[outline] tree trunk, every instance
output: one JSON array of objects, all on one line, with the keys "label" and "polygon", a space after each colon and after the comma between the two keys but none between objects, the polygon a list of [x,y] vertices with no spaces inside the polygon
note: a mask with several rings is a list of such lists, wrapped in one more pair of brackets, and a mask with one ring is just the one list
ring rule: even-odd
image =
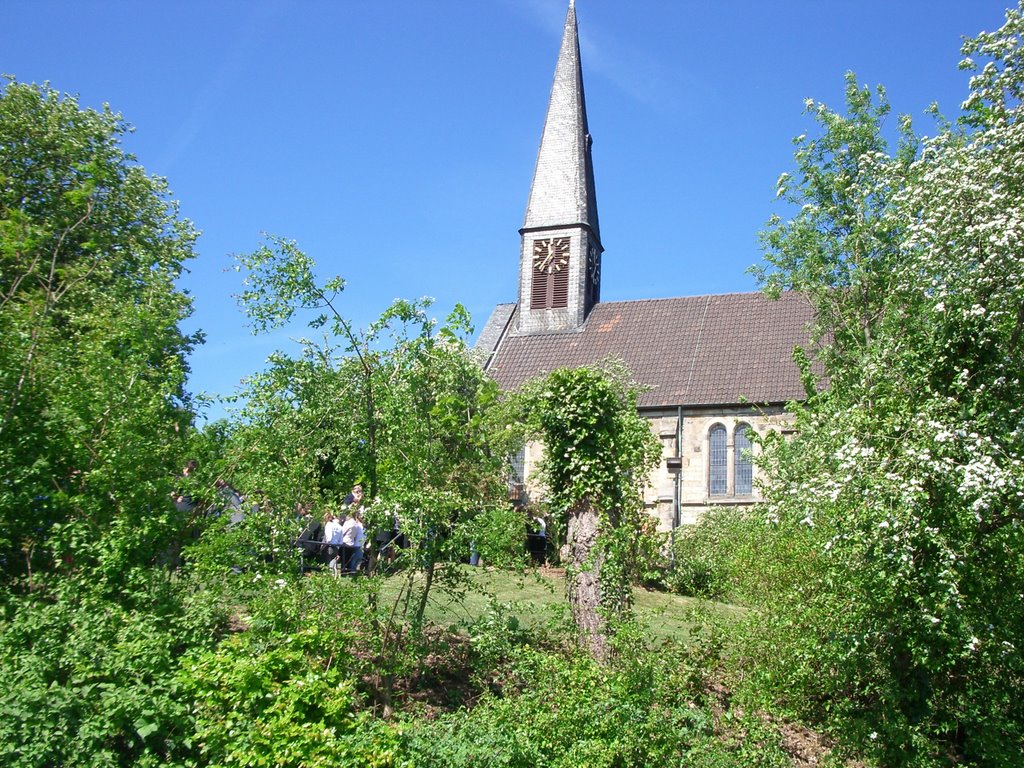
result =
[{"label": "tree trunk", "polygon": [[610,649],[605,618],[601,613],[601,568],[604,556],[596,548],[599,529],[599,516],[589,499],[585,499],[570,513],[567,531],[567,542],[569,561],[566,571],[566,588],[572,616],[577,629],[580,645],[588,650],[595,659],[605,662],[610,656]]},{"label": "tree trunk", "polygon": [[[414,632],[418,635],[422,629],[425,611],[429,600],[429,593],[431,589],[435,573],[435,560],[433,551],[429,549],[424,553],[427,559],[424,569],[424,582],[421,595],[419,597],[413,621]],[[432,542],[428,543],[432,546]]]}]

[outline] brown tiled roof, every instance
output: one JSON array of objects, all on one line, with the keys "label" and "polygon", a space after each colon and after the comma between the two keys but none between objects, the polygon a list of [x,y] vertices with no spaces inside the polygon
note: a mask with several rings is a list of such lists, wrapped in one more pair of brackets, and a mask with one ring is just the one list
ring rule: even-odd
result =
[{"label": "brown tiled roof", "polygon": [[503,390],[516,390],[526,381],[561,367],[575,367],[594,363],[610,356],[622,359],[645,390],[639,397],[639,407],[728,405],[742,403],[778,403],[805,398],[804,391],[792,354],[796,345],[808,346],[808,327],[813,318],[813,310],[803,296],[791,292],[773,300],[760,293],[731,294],[603,303],[595,305],[584,326],[578,331],[548,334],[516,335],[514,317],[491,359],[487,370]]}]

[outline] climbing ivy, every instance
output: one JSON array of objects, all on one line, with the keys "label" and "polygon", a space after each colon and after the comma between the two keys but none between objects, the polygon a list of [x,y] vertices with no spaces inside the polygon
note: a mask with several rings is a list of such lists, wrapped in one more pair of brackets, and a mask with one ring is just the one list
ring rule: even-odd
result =
[{"label": "climbing ivy", "polygon": [[636,409],[637,391],[621,363],[602,366],[557,370],[532,385],[525,394],[530,432],[546,446],[538,474],[554,512],[568,515],[567,593],[582,640],[599,659],[608,655],[608,618],[623,616],[630,608],[629,561],[635,539],[642,534],[644,484],[660,453],[658,441]]}]

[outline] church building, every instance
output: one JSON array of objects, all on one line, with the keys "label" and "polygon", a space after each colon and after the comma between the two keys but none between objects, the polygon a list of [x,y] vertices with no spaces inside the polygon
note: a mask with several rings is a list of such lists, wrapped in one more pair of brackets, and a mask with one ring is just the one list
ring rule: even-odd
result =
[{"label": "church building", "polygon": [[[493,311],[476,345],[487,372],[503,390],[514,391],[527,381],[562,367],[579,367],[613,357],[623,360],[642,391],[637,406],[663,444],[663,460],[653,473],[644,500],[663,531],[696,521],[710,505],[749,504],[757,500],[750,435],[788,429],[785,402],[804,398],[804,389],[792,354],[796,345],[807,345],[813,310],[802,296],[787,293],[775,301],[758,292],[612,302],[600,302],[603,255],[575,11],[570,3],[521,235],[517,304],[499,304]],[[536,500],[538,492],[529,478],[543,448],[529,444],[516,467],[526,496]]]}]

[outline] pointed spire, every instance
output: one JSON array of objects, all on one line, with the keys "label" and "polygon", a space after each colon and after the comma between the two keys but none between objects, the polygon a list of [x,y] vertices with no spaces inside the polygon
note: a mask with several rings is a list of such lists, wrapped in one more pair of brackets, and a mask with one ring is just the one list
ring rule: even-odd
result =
[{"label": "pointed spire", "polygon": [[543,133],[522,231],[570,225],[583,225],[589,228],[599,243],[600,239],[591,151],[591,139],[588,128],[574,0],[570,1]]}]

